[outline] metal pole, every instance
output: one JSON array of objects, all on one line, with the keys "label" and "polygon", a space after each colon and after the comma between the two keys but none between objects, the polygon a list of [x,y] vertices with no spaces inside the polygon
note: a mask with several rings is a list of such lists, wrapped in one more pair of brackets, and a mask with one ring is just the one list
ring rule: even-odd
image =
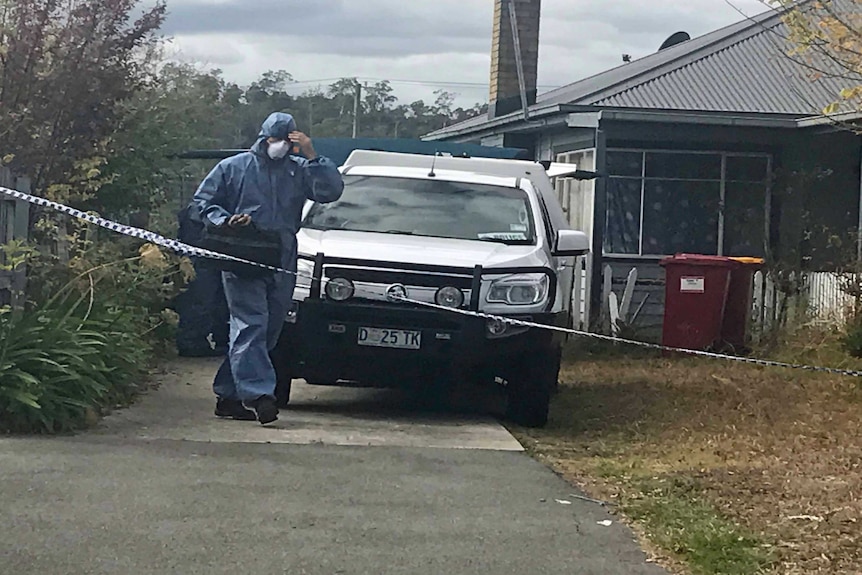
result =
[{"label": "metal pole", "polygon": [[860,147],[860,186],[859,209],[859,216],[857,232],[857,263],[862,263],[862,147]]},{"label": "metal pole", "polygon": [[[725,224],[726,222],[725,216],[727,191],[726,187],[727,161],[727,155],[722,153],[721,160],[721,175],[718,219],[717,248],[716,254],[720,256],[724,255]],[[644,156],[644,179],[641,181],[645,181],[646,158]],[[641,234],[643,238],[643,223],[642,221]],[[643,197],[642,199],[642,210],[643,208]]]},{"label": "metal pole", "polygon": [[588,293],[588,307],[587,324],[590,332],[593,328],[600,329],[601,310],[604,304],[603,299],[603,249],[607,209],[607,185],[608,179],[605,175],[607,170],[607,136],[602,126],[600,116],[595,138],[595,172],[603,175],[595,180],[594,193],[592,250],[588,260],[589,264]]},{"label": "metal pole", "polygon": [[509,0],[508,6],[513,38],[516,63],[524,120],[529,120],[529,114],[523,65],[518,24],[515,4],[516,0]]},{"label": "metal pole", "polygon": [[361,100],[361,94],[362,88],[361,84],[357,80],[356,85],[354,103],[353,126],[353,131],[352,135],[353,139],[356,139],[358,134],[358,122]]},{"label": "metal pole", "polygon": [[772,263],[772,248],[771,241],[772,219],[773,171],[773,157],[770,155],[767,160],[767,185],[765,201],[764,218],[764,226],[763,230],[764,236],[763,249],[764,257],[768,262]]}]

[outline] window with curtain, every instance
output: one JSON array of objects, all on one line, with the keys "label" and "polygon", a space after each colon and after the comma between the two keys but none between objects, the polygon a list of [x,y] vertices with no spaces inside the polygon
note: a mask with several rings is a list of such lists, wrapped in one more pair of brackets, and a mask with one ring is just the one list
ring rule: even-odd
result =
[{"label": "window with curtain", "polygon": [[682,252],[709,254],[759,256],[764,254],[765,215],[770,165],[769,156],[762,154],[739,154],[719,152],[689,152],[610,149],[607,158],[608,173],[604,252],[612,255],[661,256]]}]

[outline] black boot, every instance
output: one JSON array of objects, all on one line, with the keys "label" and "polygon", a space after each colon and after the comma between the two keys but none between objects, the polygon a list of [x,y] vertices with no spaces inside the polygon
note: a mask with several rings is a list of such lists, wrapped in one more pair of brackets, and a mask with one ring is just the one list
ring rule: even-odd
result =
[{"label": "black boot", "polygon": [[261,396],[261,397],[247,405],[253,409],[257,416],[257,420],[263,425],[277,421],[279,412],[275,400],[267,396]]},{"label": "black boot", "polygon": [[254,412],[245,408],[240,400],[231,400],[218,398],[215,412],[215,416],[223,418],[231,418],[235,420],[246,421],[255,421],[257,417]]}]

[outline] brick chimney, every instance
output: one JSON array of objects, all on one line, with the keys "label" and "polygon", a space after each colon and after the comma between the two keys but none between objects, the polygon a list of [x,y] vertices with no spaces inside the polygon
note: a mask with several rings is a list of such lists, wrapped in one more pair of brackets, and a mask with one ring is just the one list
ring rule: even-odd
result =
[{"label": "brick chimney", "polygon": [[489,118],[494,118],[522,109],[521,96],[515,52],[515,46],[509,14],[509,3],[514,2],[518,27],[528,106],[536,102],[541,0],[494,0],[494,18],[491,63]]}]

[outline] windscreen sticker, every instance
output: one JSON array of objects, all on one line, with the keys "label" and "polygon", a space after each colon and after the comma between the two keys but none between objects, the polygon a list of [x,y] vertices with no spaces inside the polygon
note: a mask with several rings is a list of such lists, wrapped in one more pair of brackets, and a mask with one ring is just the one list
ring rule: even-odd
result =
[{"label": "windscreen sticker", "polygon": [[495,233],[484,233],[478,234],[478,238],[485,240],[491,239],[492,240],[515,241],[523,241],[528,239],[525,233],[515,233],[497,232]]},{"label": "windscreen sticker", "polygon": [[513,232],[525,232],[528,230],[528,226],[523,224],[510,224],[510,230]]}]

